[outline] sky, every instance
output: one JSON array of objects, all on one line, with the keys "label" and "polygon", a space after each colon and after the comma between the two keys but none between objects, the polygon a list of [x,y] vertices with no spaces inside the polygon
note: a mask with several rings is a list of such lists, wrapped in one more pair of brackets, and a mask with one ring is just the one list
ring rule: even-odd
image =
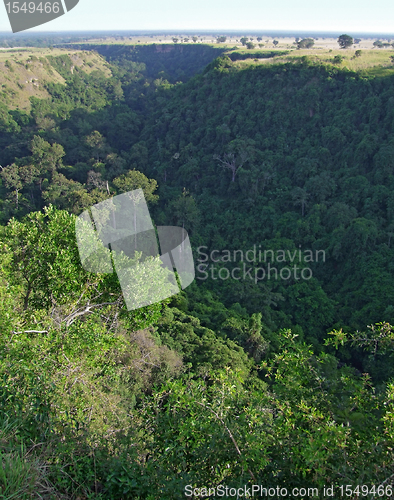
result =
[{"label": "sky", "polygon": [[[352,34],[351,32],[394,33],[394,0],[379,0],[375,3],[370,0],[247,0],[243,3],[239,0],[196,0],[192,2],[185,0],[79,0],[78,5],[68,13],[57,19],[26,32],[33,31],[114,30],[166,30],[173,31],[212,30],[216,32],[221,30],[248,31],[273,30],[342,32]],[[11,31],[5,6],[0,5],[0,31]]]}]

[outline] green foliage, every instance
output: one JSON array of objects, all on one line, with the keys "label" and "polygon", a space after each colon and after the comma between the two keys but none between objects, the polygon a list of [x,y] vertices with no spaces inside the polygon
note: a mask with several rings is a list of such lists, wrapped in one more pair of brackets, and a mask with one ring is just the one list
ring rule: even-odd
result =
[{"label": "green foliage", "polygon": [[312,48],[314,45],[314,39],[310,38],[304,38],[306,39],[299,40],[297,43],[297,49]]},{"label": "green foliage", "polygon": [[[4,250],[10,252],[12,256],[12,260],[9,265],[13,283],[19,283],[23,286],[24,308],[33,307],[47,308],[67,302],[73,297],[75,301],[83,289],[83,283],[87,281],[87,274],[81,267],[75,239],[75,219],[66,212],[59,212],[52,205],[43,212],[30,214],[24,222],[12,219],[5,229],[5,236],[6,246]],[[96,279],[91,283],[93,288],[98,284],[100,278]]]},{"label": "green foliage", "polygon": [[376,40],[373,44],[374,47],[380,48],[384,48],[391,47],[392,45],[392,44],[385,42],[380,41],[382,40]]},{"label": "green foliage", "polygon": [[354,42],[352,37],[348,35],[344,34],[339,36],[337,41],[340,47],[341,48],[345,49],[350,47],[352,46]]},{"label": "green foliage", "polygon": [[334,64],[341,64],[344,59],[344,57],[340,55],[335,55],[337,56],[334,56],[333,60],[332,60]]},{"label": "green foliage", "polygon": [[12,72],[14,72],[14,69],[10,61],[8,60],[5,61],[5,66]]},{"label": "green foliage", "polygon": [[130,170],[128,173],[123,175],[118,178],[114,179],[113,183],[120,191],[125,192],[132,191],[138,189],[142,189],[145,198],[147,202],[154,203],[158,201],[158,196],[152,193],[157,189],[157,181],[153,179],[148,179],[145,175],[138,171],[134,170]]},{"label": "green foliage", "polygon": [[195,201],[195,200],[184,187],[182,194],[170,204],[169,209],[169,218],[173,220],[175,226],[176,225],[181,226],[186,229],[189,233],[193,233],[199,226],[200,220],[200,213]]},{"label": "green foliage", "polygon": [[33,495],[50,493],[50,488],[46,488],[42,483],[46,481],[44,465],[39,463],[39,460],[35,458],[34,459],[26,458],[22,452],[12,451],[8,452],[0,452],[0,460],[1,464],[0,475],[0,492],[3,498],[10,499],[15,499],[26,500],[34,497]]},{"label": "green foliage", "polygon": [[[48,85],[50,100],[33,99],[30,116],[0,105],[1,216],[0,245],[0,494],[10,497],[129,499],[184,498],[186,485],[235,486],[254,483],[292,486],[390,483],[392,477],[394,426],[392,367],[394,307],[393,256],[393,78],[367,79],[349,71],[303,59],[290,62],[237,65],[237,59],[272,57],[283,52],[228,52],[199,45],[122,46],[100,45],[111,64],[112,76],[76,71],[70,78],[71,58],[54,58],[52,63],[67,76],[66,85]],[[196,259],[204,255],[197,248],[205,249],[209,271],[205,281],[196,270],[196,282],[172,298],[131,312],[127,311],[116,274],[91,274],[81,267],[75,236],[75,215],[114,194],[142,188],[156,224],[181,226],[188,229]],[[299,272],[288,279],[216,279],[247,264],[253,278],[271,259],[250,262],[245,253],[260,249],[288,254]],[[150,281],[165,287],[165,272],[158,263],[149,275],[137,255],[123,260],[138,271],[133,286]],[[324,259],[305,261],[299,250],[324,250]],[[224,258],[234,250],[243,251],[243,261]],[[310,266],[312,277],[300,280],[298,275]],[[278,272],[291,263],[272,261]],[[190,77],[206,66],[203,74]]]},{"label": "green foliage", "polygon": [[[0,479],[3,490],[21,497],[46,480],[48,490],[69,495],[93,495],[97,498],[168,498],[181,497],[187,484],[214,486],[224,483],[230,486],[280,480],[290,486],[302,486],[306,481],[322,487],[329,480],[340,485],[343,477],[352,482],[368,478],[382,480],[389,475],[392,426],[391,388],[377,396],[368,377],[360,377],[349,367],[338,368],[338,360],[324,351],[317,355],[288,330],[273,336],[264,323],[262,314],[247,315],[239,306],[232,309],[217,335],[193,316],[172,307],[163,309],[150,329],[138,329],[127,314],[119,321],[110,304],[102,304],[89,314],[72,316],[81,285],[89,304],[98,304],[89,290],[93,283],[88,274],[78,268],[72,235],[74,217],[50,207],[43,213],[32,214],[23,222],[12,221],[3,231],[2,274],[2,316],[0,343],[0,393],[3,467]],[[371,335],[357,334],[351,339],[376,354],[387,355],[392,349],[392,327],[385,322],[371,328]],[[25,311],[26,287],[21,277],[34,286]],[[29,446],[33,445],[28,458],[16,451],[16,446]],[[104,283],[101,295],[116,288],[108,281]],[[44,299],[47,294],[58,307],[48,307]],[[339,331],[333,335],[342,344],[346,337]],[[71,308],[70,322],[60,320]],[[69,283],[66,295],[57,285]],[[34,271],[41,261],[41,276]],[[100,286],[102,277],[96,276],[96,285]],[[375,464],[380,466],[378,478]]]},{"label": "green foliage", "polygon": [[201,326],[200,320],[195,317],[186,314],[174,308],[167,310],[159,322],[158,332],[163,343],[173,350],[182,354],[185,363],[189,363],[193,370],[201,374],[228,367],[239,370],[244,374],[248,373],[251,364],[242,348],[238,345],[229,339],[217,338],[212,330]]}]

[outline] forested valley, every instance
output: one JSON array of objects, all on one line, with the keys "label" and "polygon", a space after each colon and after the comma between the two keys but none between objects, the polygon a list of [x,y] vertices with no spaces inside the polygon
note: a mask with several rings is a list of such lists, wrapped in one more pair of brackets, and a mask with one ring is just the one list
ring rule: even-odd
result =
[{"label": "forested valley", "polygon": [[[0,371],[0,499],[52,499],[155,500],[214,497],[207,489],[228,486],[227,498],[237,497],[229,491],[253,485],[290,488],[317,487],[321,499],[324,486],[333,486],[338,499],[343,485],[369,485],[364,498],[391,498],[394,481],[394,233],[394,68],[352,71],[339,64],[314,60],[305,55],[286,59],[287,52],[257,51],[246,60],[243,53],[205,45],[161,45],[135,46],[82,44],[44,54],[13,51],[0,66]],[[184,227],[189,234],[195,261],[195,280],[185,290],[156,304],[128,312],[116,274],[95,274],[82,268],[75,233],[75,220],[86,209],[115,195],[141,188],[155,225]],[[33,67],[47,75],[36,84],[17,82],[19,72]],[[276,272],[262,274],[269,264]]]}]

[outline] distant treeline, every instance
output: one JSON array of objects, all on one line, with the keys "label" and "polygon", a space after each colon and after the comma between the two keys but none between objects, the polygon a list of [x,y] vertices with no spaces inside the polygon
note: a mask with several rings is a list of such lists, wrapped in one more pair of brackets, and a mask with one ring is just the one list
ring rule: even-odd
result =
[{"label": "distant treeline", "polygon": [[244,60],[252,58],[257,59],[263,59],[287,55],[290,51],[255,51],[251,52],[232,52],[227,55],[233,61],[240,60]]}]

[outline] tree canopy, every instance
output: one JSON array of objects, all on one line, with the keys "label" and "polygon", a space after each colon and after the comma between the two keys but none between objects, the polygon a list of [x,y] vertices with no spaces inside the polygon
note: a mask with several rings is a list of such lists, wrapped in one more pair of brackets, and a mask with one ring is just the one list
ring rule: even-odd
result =
[{"label": "tree canopy", "polygon": [[[324,61],[271,49],[254,51],[180,43],[136,47],[114,43],[95,45],[94,58],[106,57],[105,71],[73,68],[72,53],[43,60],[65,80],[47,85],[48,98],[31,98],[31,111],[10,110],[6,92],[0,96],[0,265],[0,491],[6,498],[94,498],[100,500],[183,499],[189,486],[195,498],[211,495],[203,489],[258,484],[292,488],[336,486],[335,499],[342,484],[369,485],[368,496],[392,497],[394,421],[393,395],[394,309],[393,263],[394,259],[394,79],[389,59],[375,72],[349,71],[350,57],[341,56],[337,66],[329,53]],[[75,232],[76,217],[104,199],[142,188],[154,226],[177,226],[187,230],[194,255],[196,280],[174,296],[128,312],[116,272],[90,273],[81,264]],[[122,255],[124,268],[136,270],[130,289],[138,297],[153,283],[162,290],[167,272],[159,258],[153,258],[149,274],[138,252]],[[369,53],[363,49],[362,65]]]},{"label": "tree canopy", "polygon": [[351,36],[344,34],[339,36],[337,41],[340,47],[341,48],[345,49],[350,47],[354,44],[353,39]]},{"label": "tree canopy", "polygon": [[313,47],[315,42],[313,38],[304,38],[306,39],[299,40],[297,43],[297,47],[298,49],[309,48]]}]

